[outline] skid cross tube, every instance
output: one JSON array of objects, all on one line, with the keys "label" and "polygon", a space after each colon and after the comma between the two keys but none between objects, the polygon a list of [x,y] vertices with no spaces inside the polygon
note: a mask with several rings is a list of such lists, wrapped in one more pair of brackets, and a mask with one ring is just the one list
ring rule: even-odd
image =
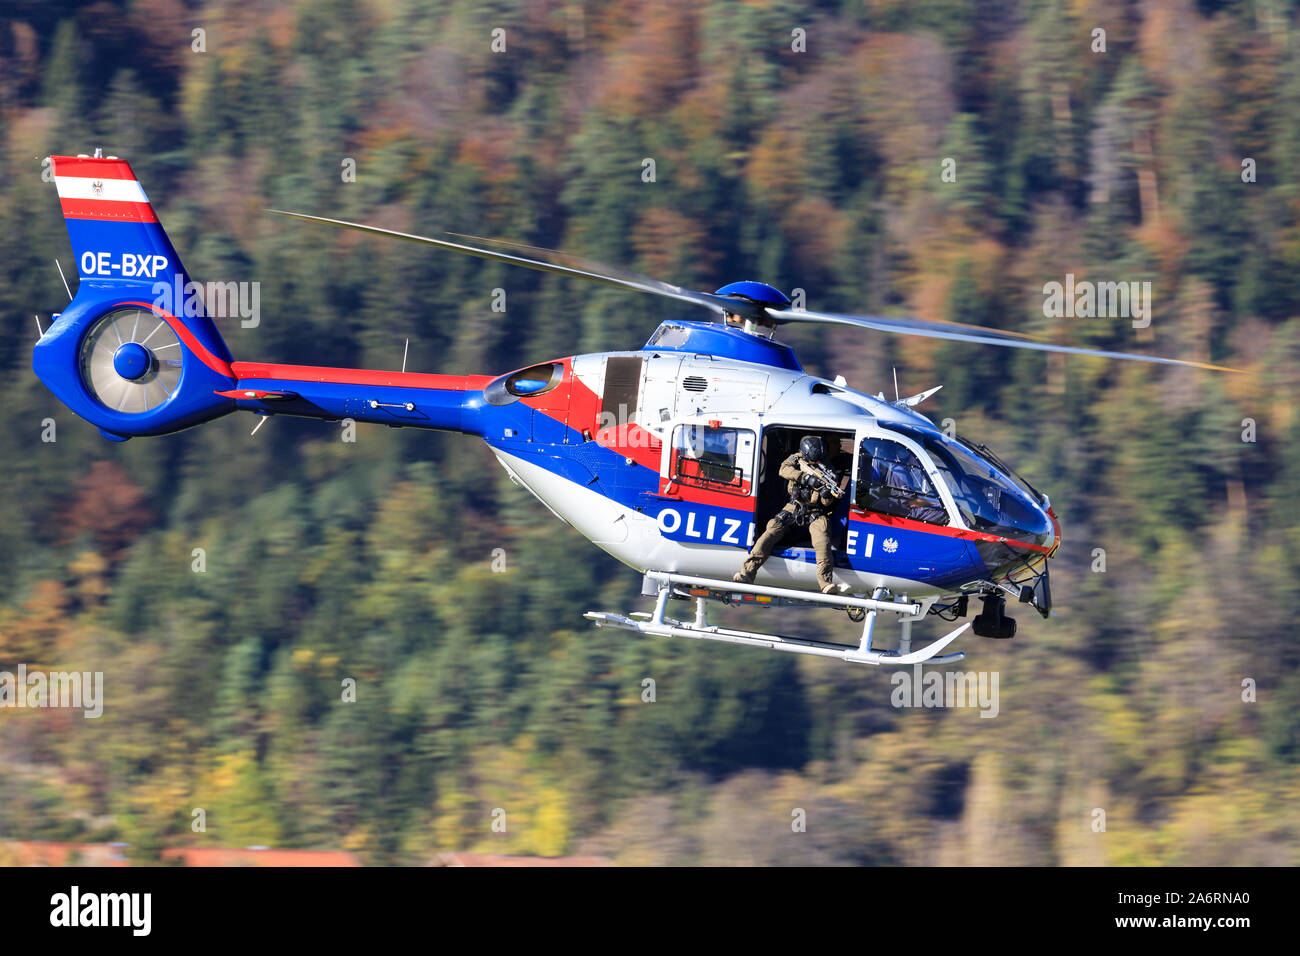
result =
[{"label": "skid cross tube", "polygon": [[[646,573],[644,593],[655,597],[654,612],[627,615],[589,610],[584,616],[600,627],[614,627],[652,636],[672,636],[759,647],[793,653],[829,657],[856,663],[907,665],[925,663],[949,663],[965,658],[963,651],[939,656],[940,651],[970,627],[968,623],[914,652],[911,648],[911,622],[924,615],[918,602],[881,600],[884,589],[877,589],[871,598],[854,598],[760,585],[740,585],[723,580],[653,571]],[[710,595],[680,594],[676,596],[694,598],[694,621],[678,621],[667,616],[669,600],[680,587],[702,588],[719,595],[761,595],[809,605],[862,609],[866,612],[863,634],[857,646],[708,625],[706,610]],[[895,650],[874,650],[871,643],[877,614],[890,613],[897,615],[902,629],[899,648]]]}]

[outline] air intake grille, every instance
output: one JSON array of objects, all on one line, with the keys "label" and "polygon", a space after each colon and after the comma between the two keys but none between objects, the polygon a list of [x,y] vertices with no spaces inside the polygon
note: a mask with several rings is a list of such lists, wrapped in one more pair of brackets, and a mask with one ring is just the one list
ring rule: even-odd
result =
[{"label": "air intake grille", "polygon": [[700,376],[691,375],[684,378],[682,382],[682,388],[687,391],[694,392],[704,392],[708,387],[708,383],[706,379]]}]

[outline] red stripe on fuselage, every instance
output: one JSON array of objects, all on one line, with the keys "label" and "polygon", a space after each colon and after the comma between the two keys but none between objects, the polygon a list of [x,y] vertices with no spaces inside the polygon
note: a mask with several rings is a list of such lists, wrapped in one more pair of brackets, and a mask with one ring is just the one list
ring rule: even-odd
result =
[{"label": "red stripe on fuselage", "polygon": [[1011,546],[1046,554],[1051,550],[1046,546],[982,532],[929,523],[901,517],[863,511],[853,507],[850,512],[850,520],[864,523],[917,531],[968,540],[1003,543]]},{"label": "red stripe on fuselage", "polygon": [[1046,512],[1053,522],[1054,541],[1051,547],[1047,552],[1048,556],[1051,557],[1059,546],[1061,539],[1061,526],[1053,509],[1049,506]]},{"label": "red stripe on fuselage", "polygon": [[449,375],[290,365],[253,362],[232,362],[231,369],[237,379],[279,379],[296,381],[462,391],[482,389],[494,377],[478,375]]},{"label": "red stripe on fuselage", "polygon": [[626,458],[631,458],[635,464],[645,467],[656,473],[660,470],[662,442],[658,437],[635,423],[628,423],[624,426],[604,429],[595,433],[594,438],[602,446],[618,452]]},{"label": "red stripe on fuselage", "polygon": [[742,511],[752,516],[755,509],[755,498],[749,494],[749,485],[747,481],[744,493],[731,493],[707,489],[692,485],[685,485],[679,482],[671,482],[661,478],[661,489],[659,493],[663,500],[678,501],[684,504],[700,504]]}]

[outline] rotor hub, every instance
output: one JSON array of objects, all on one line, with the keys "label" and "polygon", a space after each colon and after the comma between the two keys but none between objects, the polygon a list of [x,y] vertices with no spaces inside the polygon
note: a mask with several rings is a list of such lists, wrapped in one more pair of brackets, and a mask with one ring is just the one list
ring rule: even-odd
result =
[{"label": "rotor hub", "polygon": [[127,342],[118,347],[113,356],[113,367],[117,374],[124,379],[131,381],[139,380],[150,369],[153,359],[152,353],[143,345],[133,342]]},{"label": "rotor hub", "polygon": [[787,309],[792,305],[791,300],[783,293],[774,287],[765,283],[748,280],[728,284],[717,290],[713,295],[733,297],[763,306],[769,306],[781,309]]}]

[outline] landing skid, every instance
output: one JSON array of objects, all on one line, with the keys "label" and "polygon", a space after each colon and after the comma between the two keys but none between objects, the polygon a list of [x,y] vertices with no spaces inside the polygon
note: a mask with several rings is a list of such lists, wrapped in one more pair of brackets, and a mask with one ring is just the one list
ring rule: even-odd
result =
[{"label": "landing skid", "polygon": [[[941,651],[970,627],[969,622],[916,651],[911,649],[911,625],[924,616],[919,603],[881,599],[882,591],[871,598],[828,595],[799,590],[733,582],[662,572],[647,572],[643,592],[657,596],[653,613],[635,612],[629,615],[591,611],[583,615],[598,626],[619,628],[649,635],[686,637],[833,658],[855,663],[907,665],[925,663],[949,663],[965,659],[964,651],[940,655]],[[707,623],[707,602],[711,600],[738,605],[770,605],[840,608],[865,615],[861,639],[856,646],[726,628]],[[876,622],[879,614],[895,614],[900,626],[899,646],[892,650],[872,647]],[[669,597],[694,598],[695,614],[693,622],[678,621],[667,616]]]}]

